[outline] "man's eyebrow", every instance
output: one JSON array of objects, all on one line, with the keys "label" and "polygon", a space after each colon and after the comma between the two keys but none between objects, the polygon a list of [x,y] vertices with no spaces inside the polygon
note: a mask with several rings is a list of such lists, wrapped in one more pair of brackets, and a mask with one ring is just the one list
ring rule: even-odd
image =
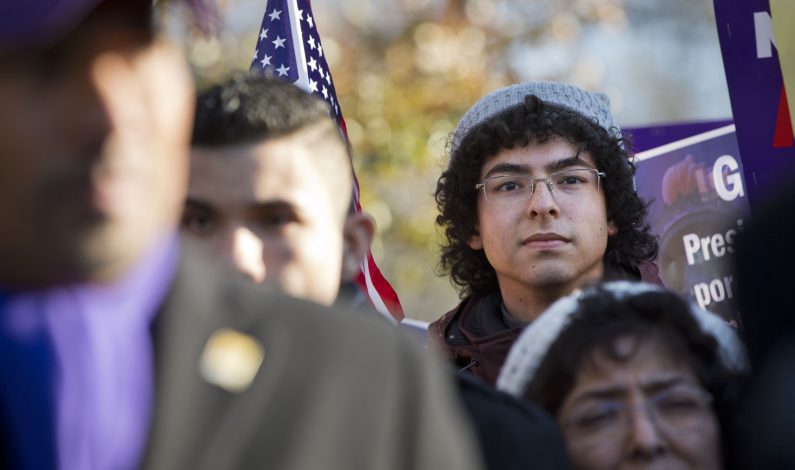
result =
[{"label": "man's eyebrow", "polygon": [[201,210],[210,211],[214,208],[208,203],[199,199],[188,196],[185,200],[185,207],[189,209],[196,210]]},{"label": "man's eyebrow", "polygon": [[280,199],[276,199],[272,200],[253,202],[247,206],[247,210],[257,212],[280,211],[284,211],[288,210],[293,211],[297,211],[296,205],[288,201]]},{"label": "man's eyebrow", "polygon": [[578,154],[573,156],[552,162],[548,164],[544,167],[547,172],[552,172],[567,168],[576,167],[582,167],[593,168],[593,165],[588,162],[580,157],[578,152]]},{"label": "man's eyebrow", "polygon": [[497,164],[488,171],[483,177],[483,179],[489,178],[491,176],[497,174],[516,174],[527,175],[531,173],[531,169],[528,165],[508,162],[502,162]]},{"label": "man's eyebrow", "polygon": [[[530,165],[507,162],[502,162],[497,164],[493,167],[484,175],[483,180],[497,174],[514,174],[529,175],[532,171]],[[579,154],[573,156],[554,161],[544,166],[544,169],[549,173],[563,169],[574,167],[579,167],[594,168],[592,164],[581,158]]]}]

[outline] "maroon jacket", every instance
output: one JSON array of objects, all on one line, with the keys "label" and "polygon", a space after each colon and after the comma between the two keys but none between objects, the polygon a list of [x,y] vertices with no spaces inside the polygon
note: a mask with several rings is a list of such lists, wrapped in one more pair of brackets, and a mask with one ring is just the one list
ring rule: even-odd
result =
[{"label": "maroon jacket", "polygon": [[[466,370],[490,384],[494,384],[511,347],[522,331],[524,327],[510,327],[503,321],[501,309],[501,295],[497,292],[487,296],[471,296],[464,299],[454,308],[429,326],[429,344],[455,363],[461,371]],[[645,262],[637,266],[638,273],[632,273],[612,271],[604,276],[611,280],[622,278],[664,285],[658,274],[656,263]]]},{"label": "maroon jacket", "polygon": [[503,321],[501,311],[501,298],[499,293],[484,297],[467,297],[455,308],[447,313],[429,326],[429,342],[433,348],[440,349],[444,356],[451,360],[462,370],[467,370],[474,375],[493,385],[496,381],[503,363],[513,343],[522,331],[522,327],[509,328]]}]

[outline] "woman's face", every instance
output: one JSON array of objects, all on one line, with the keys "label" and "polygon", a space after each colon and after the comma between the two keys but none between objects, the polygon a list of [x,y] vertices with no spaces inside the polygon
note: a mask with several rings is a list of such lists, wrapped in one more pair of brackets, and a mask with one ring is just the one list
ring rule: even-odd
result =
[{"label": "woman's face", "polygon": [[564,401],[558,414],[558,421],[563,431],[568,451],[575,469],[629,469],[633,468],[698,469],[721,469],[718,423],[711,404],[711,397],[700,385],[692,369],[681,360],[677,360],[658,339],[618,338],[616,350],[626,361],[616,362],[601,353],[594,353],[590,360],[584,361],[573,388]]}]

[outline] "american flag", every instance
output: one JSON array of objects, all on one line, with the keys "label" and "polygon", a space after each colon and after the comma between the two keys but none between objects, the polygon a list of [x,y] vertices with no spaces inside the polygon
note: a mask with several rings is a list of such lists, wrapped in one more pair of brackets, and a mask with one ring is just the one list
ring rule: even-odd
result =
[{"label": "american flag", "polygon": [[[309,0],[268,0],[257,42],[252,58],[251,70],[270,74],[292,82],[298,87],[318,96],[329,104],[332,117],[336,120],[347,140],[347,132],[333,82],[325,56]],[[397,294],[383,276],[373,258],[370,251],[362,263],[357,282],[367,294],[372,304],[380,313],[399,322],[404,316]],[[361,213],[358,180],[354,172],[353,202],[357,213]]]}]

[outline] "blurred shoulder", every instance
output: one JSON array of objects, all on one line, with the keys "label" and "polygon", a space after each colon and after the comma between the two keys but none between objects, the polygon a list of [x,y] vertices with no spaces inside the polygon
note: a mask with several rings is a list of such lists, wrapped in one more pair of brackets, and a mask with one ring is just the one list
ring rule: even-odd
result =
[{"label": "blurred shoulder", "polygon": [[[375,315],[363,315],[359,312],[337,306],[329,307],[289,296],[254,285],[245,279],[223,272],[208,260],[189,251],[183,258],[178,276],[172,289],[175,296],[181,299],[181,310],[189,309],[195,321],[224,324],[267,336],[275,330],[301,345],[301,349],[308,355],[321,355],[325,358],[343,355],[361,355],[380,360],[387,360],[396,354],[410,355],[420,361],[423,350],[414,338]],[[361,358],[356,361],[368,361]],[[192,306],[186,307],[188,301]]]}]

